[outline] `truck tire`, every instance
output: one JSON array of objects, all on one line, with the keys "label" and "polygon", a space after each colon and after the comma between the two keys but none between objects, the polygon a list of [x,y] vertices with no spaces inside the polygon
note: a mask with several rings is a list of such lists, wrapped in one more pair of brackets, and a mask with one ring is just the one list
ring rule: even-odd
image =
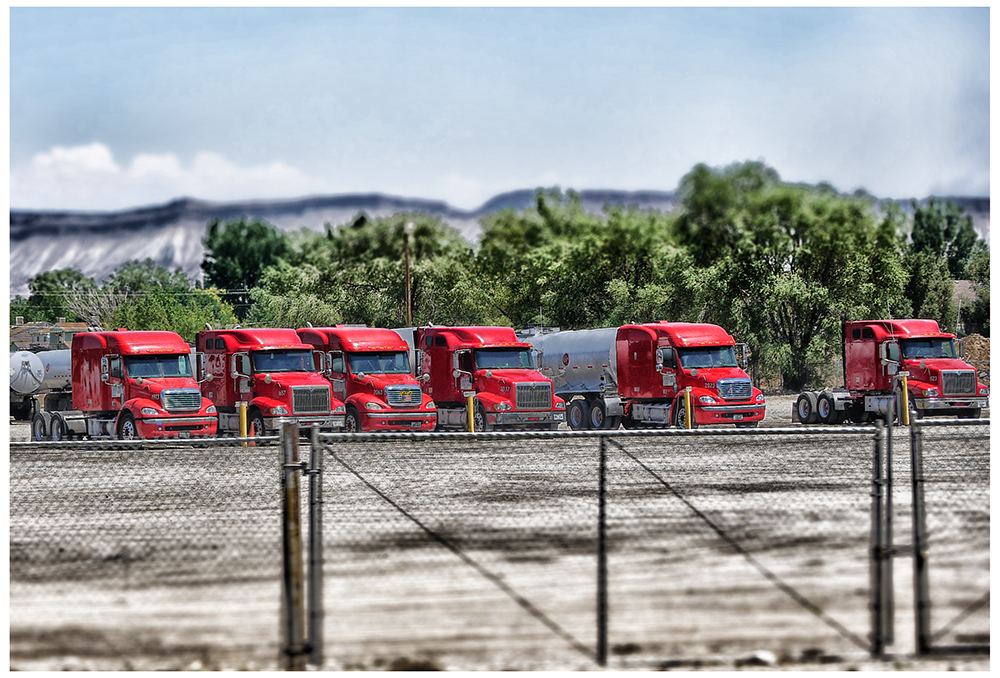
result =
[{"label": "truck tire", "polygon": [[836,425],[838,422],[839,415],[832,397],[828,393],[824,392],[817,397],[816,404],[816,414],[819,421],[824,424],[829,425]]},{"label": "truck tire", "polygon": [[344,424],[343,431],[349,433],[356,433],[361,431],[361,420],[357,409],[353,406],[348,406]]},{"label": "truck tire", "polygon": [[864,402],[860,400],[855,402],[847,408],[848,417],[854,424],[866,424],[872,422],[872,412],[869,412],[864,409]]},{"label": "truck tire", "polygon": [[[686,428],[686,420],[685,405],[683,396],[679,396],[675,401],[673,418],[674,424],[677,428],[684,429]],[[697,422],[692,413],[692,421],[691,419],[692,430],[698,428]]]},{"label": "truck tire", "polygon": [[567,408],[567,422],[572,430],[584,430],[588,428],[587,423],[587,416],[585,410],[585,401],[578,399],[570,402]]},{"label": "truck tire", "polygon": [[262,413],[256,408],[250,411],[247,423],[248,430],[247,428],[248,437],[261,437],[267,435],[264,419]]},{"label": "truck tire", "polygon": [[485,411],[482,404],[476,404],[473,419],[474,432],[488,432],[493,430],[493,426],[489,424]]},{"label": "truck tire", "polygon": [[811,424],[816,423],[818,419],[817,406],[817,395],[813,392],[804,392],[799,395],[796,404],[796,409],[799,420],[805,424]]},{"label": "truck tire", "polygon": [[589,402],[587,409],[588,415],[587,419],[589,428],[596,430],[606,429],[608,425],[605,406],[603,400],[597,399]]},{"label": "truck tire", "polygon": [[45,441],[48,437],[48,425],[49,413],[45,412],[37,412],[33,418],[32,423],[31,436],[33,441]]},{"label": "truck tire", "polygon": [[127,411],[120,414],[117,427],[117,438],[120,440],[133,440],[138,439],[138,435],[134,417]]},{"label": "truck tire", "polygon": [[49,428],[49,438],[54,441],[69,440],[69,429],[59,413],[52,413]]}]

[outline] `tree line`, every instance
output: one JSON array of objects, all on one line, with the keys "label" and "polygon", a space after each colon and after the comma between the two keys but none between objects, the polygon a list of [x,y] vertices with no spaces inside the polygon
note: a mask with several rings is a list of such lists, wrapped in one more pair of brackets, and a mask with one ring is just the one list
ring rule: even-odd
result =
[{"label": "tree line", "polygon": [[[753,348],[752,363],[758,374],[777,378],[792,391],[815,383],[839,349],[841,323],[846,320],[917,317],[936,319],[944,330],[989,335],[989,250],[960,206],[932,199],[925,205],[914,202],[912,217],[891,202],[880,208],[866,192],[844,195],[829,186],[784,183],[774,169],[755,161],[717,168],[699,164],[680,181],[679,208],[671,212],[615,206],[593,215],[584,211],[574,191],[539,190],[532,208],[501,210],[483,218],[481,241],[474,247],[437,216],[425,213],[401,213],[378,219],[362,214],[350,223],[288,234],[259,219],[212,220],[205,231],[204,285],[148,261],[126,263],[100,284],[71,269],[43,273],[29,281],[30,297],[11,301],[11,316],[53,321],[57,315],[110,327],[175,330],[190,341],[205,324],[292,327],[349,323],[398,328],[406,323],[404,249],[409,248],[413,323],[528,326],[540,324],[579,329],[661,320],[717,323]],[[955,279],[970,279],[978,298],[960,309],[952,298]]]}]

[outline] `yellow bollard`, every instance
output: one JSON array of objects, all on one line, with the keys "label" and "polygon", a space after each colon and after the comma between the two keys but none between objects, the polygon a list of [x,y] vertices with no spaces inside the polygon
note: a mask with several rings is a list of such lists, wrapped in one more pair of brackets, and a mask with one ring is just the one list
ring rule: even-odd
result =
[{"label": "yellow bollard", "polygon": [[469,432],[474,432],[474,396],[468,396],[467,399],[468,427]]},{"label": "yellow bollard", "polygon": [[687,430],[692,428],[691,390],[691,386],[687,386],[684,393],[685,405],[685,420]]},{"label": "yellow bollard", "polygon": [[[239,411],[239,436],[243,438],[247,437],[247,404],[245,401],[239,403],[238,407]],[[247,447],[247,442],[242,442],[240,447]]]},{"label": "yellow bollard", "polygon": [[904,375],[900,377],[901,381],[902,405],[902,421],[905,426],[909,426],[908,390],[907,385],[908,377]]}]

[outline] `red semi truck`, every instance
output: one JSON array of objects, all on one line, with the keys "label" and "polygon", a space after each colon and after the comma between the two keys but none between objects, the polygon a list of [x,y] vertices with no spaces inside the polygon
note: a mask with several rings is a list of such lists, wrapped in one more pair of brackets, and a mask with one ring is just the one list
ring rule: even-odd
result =
[{"label": "red semi truck", "polygon": [[330,383],[314,369],[312,347],[303,343],[293,329],[271,329],[247,328],[199,331],[196,342],[197,350],[205,355],[200,368],[204,371],[201,382],[202,393],[213,401],[218,409],[219,433],[239,434],[240,428],[240,405],[246,403],[248,433],[252,428],[254,435],[270,435],[279,426],[278,419],[294,419],[302,426],[318,425],[322,428],[340,429],[344,424],[345,405],[333,397]]},{"label": "red semi truck", "polygon": [[443,429],[468,430],[468,397],[473,397],[473,418],[475,431],[487,431],[497,429],[536,429],[555,430],[565,418],[565,402],[553,393],[553,383],[534,368],[530,345],[518,340],[513,329],[508,327],[428,327],[393,330],[418,352],[414,362],[417,376],[437,405],[437,427]]},{"label": "red semi truck", "polygon": [[942,332],[934,319],[852,321],[844,323],[843,366],[845,378],[844,387],[800,393],[793,408],[793,422],[839,424],[849,419],[856,423],[864,423],[888,413],[887,406],[892,402],[898,415],[902,410],[902,385],[905,376],[908,405],[911,416],[933,415],[979,418],[982,408],[988,407],[989,388],[978,381],[976,370],[962,359],[962,351],[953,334]]},{"label": "red semi truck", "polygon": [[302,342],[313,347],[316,367],[331,383],[334,397],[344,401],[346,408],[344,429],[348,432],[366,431],[434,430],[437,419],[435,402],[427,395],[423,394],[419,383],[412,374],[408,356],[409,346],[396,332],[388,329],[338,325],[333,327],[301,328],[296,331]]},{"label": "red semi truck", "polygon": [[216,409],[210,400],[203,397],[192,370],[189,345],[174,332],[121,330],[108,332],[83,332],[74,337],[70,353],[71,382],[69,391],[53,391],[45,396],[44,411],[36,413],[32,423],[32,435],[35,440],[57,440],[75,436],[98,438],[116,437],[120,439],[204,437],[216,435],[217,426]]},{"label": "red semi truck", "polygon": [[756,427],[765,415],[765,398],[737,362],[735,340],[717,324],[661,322],[571,332],[537,328],[523,331],[520,336],[537,350],[540,371],[554,380],[557,394],[566,399],[568,424],[574,429],[617,429],[620,423],[629,428],[652,426],[686,426],[684,393],[689,389],[692,408],[692,426],[715,424],[734,424],[739,427]]}]

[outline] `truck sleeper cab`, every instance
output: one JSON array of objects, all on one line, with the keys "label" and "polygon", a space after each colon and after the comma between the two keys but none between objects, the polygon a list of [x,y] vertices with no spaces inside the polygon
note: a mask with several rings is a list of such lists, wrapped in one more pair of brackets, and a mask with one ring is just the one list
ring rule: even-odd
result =
[{"label": "truck sleeper cab", "polygon": [[366,431],[434,430],[438,417],[433,399],[423,393],[420,384],[412,375],[407,343],[390,329],[338,325],[324,328],[301,328],[296,331],[302,342],[313,347],[316,369],[327,378],[332,386],[334,397],[344,401],[346,408],[344,429],[348,432]]},{"label": "truck sleeper cab", "polygon": [[[473,397],[473,420],[475,430],[512,429],[534,429],[555,430],[565,418],[565,402],[553,393],[552,381],[538,372],[534,367],[529,345],[518,340],[512,327],[425,327],[416,329],[411,336],[412,344],[419,354],[418,378],[437,405],[437,427],[443,429],[467,430],[469,417],[467,399]],[[396,330],[405,340],[407,330]]]},{"label": "truck sleeper cab", "polygon": [[196,345],[203,354],[201,387],[203,393],[215,403],[218,409],[219,431],[238,435],[240,430],[240,407],[245,405],[247,412],[247,431],[257,435],[271,435],[280,425],[280,420],[295,420],[303,427],[317,425],[325,429],[340,429],[344,424],[345,404],[333,397],[329,382],[315,371],[311,347],[301,342],[293,329],[251,329],[207,330],[198,333]]},{"label": "truck sleeper cab", "polygon": [[217,433],[216,408],[209,399],[203,397],[193,374],[189,347],[180,336],[172,332],[144,331],[81,332],[74,337],[71,352],[71,394],[53,393],[46,397],[45,410],[33,419],[33,437],[58,439],[78,435],[94,438],[115,437],[119,439],[209,437]]}]

